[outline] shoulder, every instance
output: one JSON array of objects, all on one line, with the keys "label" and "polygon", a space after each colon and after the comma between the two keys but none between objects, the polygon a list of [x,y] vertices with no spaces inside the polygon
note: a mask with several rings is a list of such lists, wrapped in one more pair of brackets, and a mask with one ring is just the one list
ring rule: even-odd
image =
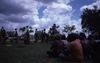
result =
[{"label": "shoulder", "polygon": [[68,48],[71,48],[73,46],[73,42],[69,42],[71,43],[68,43]]},{"label": "shoulder", "polygon": [[78,44],[79,42],[80,44],[80,42],[76,40],[71,42],[70,41],[69,46],[72,47]]}]

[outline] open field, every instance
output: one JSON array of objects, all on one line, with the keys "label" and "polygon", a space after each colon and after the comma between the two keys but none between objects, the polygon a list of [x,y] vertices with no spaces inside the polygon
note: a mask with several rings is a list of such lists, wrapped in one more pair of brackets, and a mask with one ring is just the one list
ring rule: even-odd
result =
[{"label": "open field", "polygon": [[[49,50],[50,44],[51,43],[35,43],[31,45],[18,44],[12,43],[9,43],[5,44],[0,44],[0,63],[70,63],[68,62],[63,62],[59,61],[59,58],[50,58],[46,55],[46,51]],[[91,63],[91,61],[90,61],[84,61],[81,63],[88,63],[86,62]]]}]

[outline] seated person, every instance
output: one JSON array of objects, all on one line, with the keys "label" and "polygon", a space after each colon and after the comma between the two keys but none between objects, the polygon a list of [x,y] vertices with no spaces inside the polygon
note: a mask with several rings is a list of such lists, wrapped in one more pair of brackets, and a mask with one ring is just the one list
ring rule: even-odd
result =
[{"label": "seated person", "polygon": [[55,38],[54,42],[53,42],[51,47],[49,52],[48,50],[47,53],[50,57],[58,57],[61,52],[63,52],[64,43],[62,42],[60,36],[59,35],[55,35],[54,38]]},{"label": "seated person", "polygon": [[88,41],[85,34],[81,32],[80,35],[79,33],[80,39],[82,41],[80,41],[82,45],[84,56],[86,59],[89,59],[90,56],[88,55],[90,55],[88,51],[89,51],[88,45]]},{"label": "seated person", "polygon": [[89,35],[88,38],[88,45],[90,49],[91,50],[92,50],[95,43],[96,43],[94,37],[95,36]]},{"label": "seated person", "polygon": [[[96,50],[95,47],[98,47],[98,46],[96,46],[95,36],[91,35],[88,36],[88,46],[87,49],[88,49],[88,55],[90,55],[90,59],[93,59],[95,54],[94,52],[94,50]],[[97,48],[98,50],[99,48]],[[98,55],[96,56],[97,57]],[[99,44],[99,43],[98,44]],[[96,53],[97,54],[97,53]]]},{"label": "seated person", "polygon": [[93,47],[92,58],[94,61],[94,62],[98,62],[99,63],[100,61],[100,49],[99,51],[100,47],[100,42],[96,42]]},{"label": "seated person", "polygon": [[75,34],[76,33],[72,33],[68,35],[67,40],[69,43],[68,42],[68,47],[66,52],[62,54],[59,54],[59,56],[60,56],[62,60],[76,62],[81,62],[84,58],[82,47],[81,43],[80,42],[79,35]]}]

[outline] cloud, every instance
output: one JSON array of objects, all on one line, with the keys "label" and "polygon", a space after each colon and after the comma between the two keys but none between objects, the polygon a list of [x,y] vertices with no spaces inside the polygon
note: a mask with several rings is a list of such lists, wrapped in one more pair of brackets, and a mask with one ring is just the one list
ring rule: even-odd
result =
[{"label": "cloud", "polygon": [[35,0],[37,1],[48,4],[48,3],[57,2],[57,0]]},{"label": "cloud", "polygon": [[[23,26],[30,25],[34,24],[34,23],[33,19],[29,18],[33,15],[31,14],[38,14],[36,12],[32,13],[32,10],[28,8],[30,8],[31,7],[27,7],[26,2],[28,1],[22,0],[1,0],[0,3],[0,27],[2,27],[2,26],[6,28],[8,30],[14,30],[14,28],[18,28]],[[28,2],[27,4],[29,4]]]},{"label": "cloud", "polygon": [[62,3],[67,4],[72,0],[35,0],[41,2],[45,4],[50,4],[55,2],[58,3]]},{"label": "cloud", "polygon": [[100,0],[97,0],[97,1],[89,5],[85,5],[80,8],[81,12],[82,11],[87,8],[90,9],[94,9],[93,5],[94,6],[97,6],[99,10],[100,8]]},{"label": "cloud", "polygon": [[23,8],[25,7],[16,1],[14,0],[1,0],[0,3],[0,13],[3,14],[14,14],[25,13],[29,11],[30,10]]},{"label": "cloud", "polygon": [[[39,24],[38,28],[40,26],[40,28],[44,29],[43,28],[49,28],[50,26],[53,25],[55,22],[57,24],[60,25],[60,23],[65,23],[65,20],[64,19],[66,19],[67,20],[68,17],[67,16],[69,16],[70,19],[70,15],[69,14],[70,14],[70,12],[72,12],[72,7],[70,5],[66,5],[62,3],[53,3],[47,6],[46,6],[46,8],[43,10],[43,17],[42,18],[40,18],[37,16],[34,17],[34,20],[36,23]],[[33,25],[33,28],[35,25]],[[59,23],[59,22],[61,22]],[[43,23],[41,24],[41,23]]]},{"label": "cloud", "polygon": [[[0,24],[1,28],[3,26],[8,30],[14,30],[14,28],[18,28],[28,25],[34,27],[32,28],[36,28],[41,29],[39,30],[46,28],[44,29],[49,29],[55,22],[57,25],[61,25],[60,26],[58,30],[60,31],[64,29],[62,28],[66,25],[70,25],[70,26],[74,24],[75,26],[76,24],[77,30],[80,30],[80,21],[72,20],[71,18],[73,14],[73,10],[74,11],[72,7],[72,5],[71,7],[68,3],[72,0],[29,0],[31,1],[27,0],[1,0],[0,5]],[[42,14],[40,18],[39,15],[40,17],[39,9],[43,14]],[[42,11],[40,10],[43,6],[44,7],[46,8],[42,9]]]},{"label": "cloud", "polygon": [[57,3],[51,3],[53,4],[46,7],[48,8],[44,10],[45,15],[46,14],[50,13],[55,14],[59,13],[57,14],[64,13],[65,13],[72,10],[72,7],[69,5],[67,5],[60,3],[61,4]]},{"label": "cloud", "polygon": [[43,14],[42,18],[37,17],[39,16],[35,17],[35,20],[37,24],[35,25],[33,25],[33,27],[37,27],[39,29],[44,29],[44,28],[48,29],[49,28],[55,23],[58,25],[59,25],[61,26],[57,29],[61,32],[63,32],[60,30],[63,30],[64,26],[67,25],[71,26],[74,25],[76,26],[76,30],[79,31],[81,31],[81,22],[79,19],[78,21],[74,20],[71,19],[72,15],[74,10],[73,9],[70,5],[62,3],[63,2],[60,3],[56,2],[52,2],[54,3],[47,5],[45,9],[43,10]]}]

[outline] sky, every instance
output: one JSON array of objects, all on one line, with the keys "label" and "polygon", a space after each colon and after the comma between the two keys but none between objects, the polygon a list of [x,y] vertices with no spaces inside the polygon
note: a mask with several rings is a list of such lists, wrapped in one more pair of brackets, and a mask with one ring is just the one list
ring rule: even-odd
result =
[{"label": "sky", "polygon": [[83,30],[81,28],[81,19],[80,17],[82,14],[83,9],[87,8],[92,9],[93,9],[93,6],[96,5],[97,5],[99,9],[100,7],[100,0],[0,0],[0,27],[4,27],[7,31],[12,31],[16,28],[21,28],[19,27],[27,26],[27,25],[32,27],[34,29],[38,28],[37,29],[39,30],[46,29],[48,30],[54,23],[60,26],[58,29],[59,31],[63,30],[63,29],[65,25],[69,25],[70,26],[75,25],[76,29],[75,31],[79,31]]}]

